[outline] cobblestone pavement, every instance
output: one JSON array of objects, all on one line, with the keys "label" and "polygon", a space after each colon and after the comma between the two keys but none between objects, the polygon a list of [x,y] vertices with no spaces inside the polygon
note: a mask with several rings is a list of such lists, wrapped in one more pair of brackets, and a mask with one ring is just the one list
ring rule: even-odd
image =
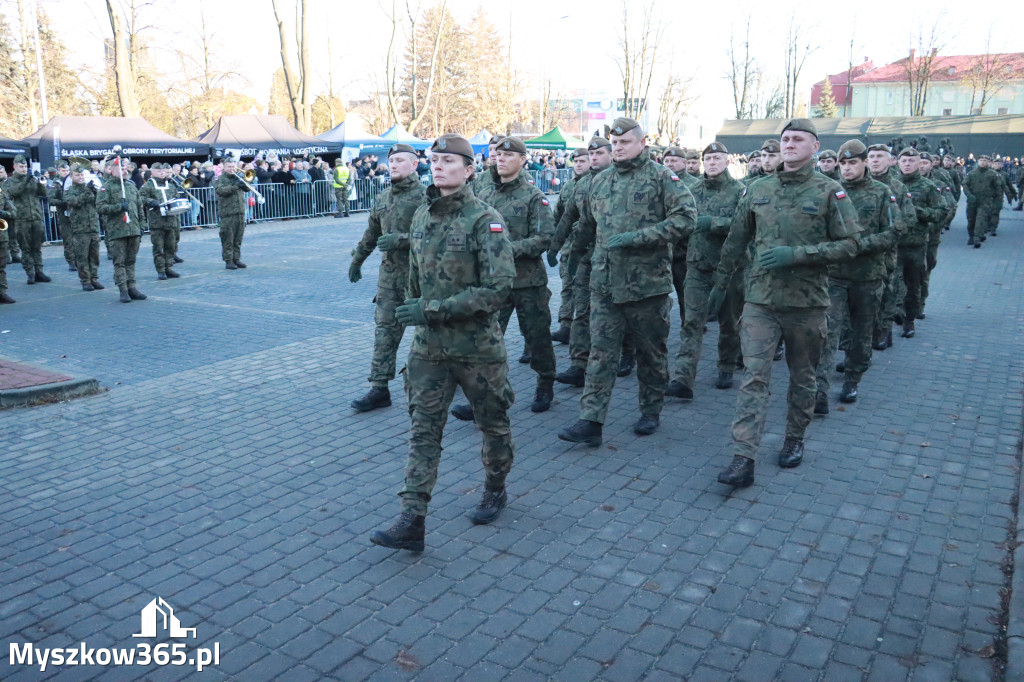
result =
[{"label": "cobblestone pavement", "polygon": [[[451,421],[422,556],[371,546],[367,535],[397,516],[408,419],[399,383],[393,384],[394,408],[358,415],[347,404],[367,390],[377,257],[370,259],[357,286],[346,282],[348,257],[366,219],[294,221],[249,227],[243,249],[244,271],[224,271],[215,230],[183,235],[181,279],[157,283],[147,246],[139,256],[139,286],[150,300],[121,305],[114,289],[82,293],[56,247],[43,250],[54,283],[28,287],[9,269],[16,304],[0,311],[0,355],[57,371],[94,376],[110,391],[73,402],[0,412],[0,634],[6,646],[119,648],[173,641],[140,639],[140,611],[156,597],[166,600],[183,627],[197,629],[186,650],[219,645],[220,662],[199,674],[190,666],[27,666],[4,658],[1,679],[480,680],[999,680],[1006,538],[1014,528],[1022,406],[1022,339],[1024,335],[1024,231],[1020,213],[1003,212],[1000,234],[978,251],[967,247],[962,212],[940,250],[930,300],[916,337],[877,355],[855,405],[834,408],[809,428],[804,465],[783,471],[772,462],[784,431],[785,366],[775,365],[775,390],[754,487],[732,493],[714,480],[731,455],[729,432],[736,390],[714,390],[715,324],[707,336],[693,403],[668,402],[656,435],[636,438],[636,375],[618,381],[601,448],[589,449],[557,441],[556,430],[578,418],[579,390],[557,385],[555,406],[543,415],[529,413],[534,375],[514,361],[509,374],[520,398],[511,412],[518,459],[509,480],[510,506],[492,527],[474,527],[464,516],[481,494],[480,438],[474,425]],[[510,357],[519,357],[523,342],[513,321],[508,334]],[[111,283],[111,263],[102,261],[101,280]],[[567,363],[567,346],[557,346],[559,364]]]}]

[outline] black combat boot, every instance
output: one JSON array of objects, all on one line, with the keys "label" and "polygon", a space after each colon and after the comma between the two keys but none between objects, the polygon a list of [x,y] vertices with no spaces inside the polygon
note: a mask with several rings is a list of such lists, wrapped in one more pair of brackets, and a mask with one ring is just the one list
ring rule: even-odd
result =
[{"label": "black combat boot", "polygon": [[172,279],[176,278],[180,278],[180,274],[170,268],[166,268],[165,273],[167,278]]},{"label": "black combat boot", "polygon": [[94,279],[91,282],[93,289],[98,290],[102,290],[105,288],[99,281]]},{"label": "black combat boot", "polygon": [[819,391],[816,394],[815,403],[813,413],[816,415],[829,415],[829,405],[827,392]]},{"label": "black combat boot", "polygon": [[909,316],[904,320],[902,326],[903,330],[901,336],[904,338],[913,338],[915,335],[915,324],[913,318]]},{"label": "black combat boot", "polygon": [[167,280],[167,275],[163,272],[158,272],[158,280],[163,281]]},{"label": "black combat boot", "polygon": [[557,331],[552,333],[551,336],[552,341],[560,343],[565,344],[569,343],[570,335],[570,327],[562,327]]},{"label": "black combat boot", "polygon": [[77,272],[77,268],[74,264],[70,263],[68,263],[68,268],[69,272]]},{"label": "black combat boot", "polygon": [[27,282],[25,282],[29,285],[33,285],[36,283],[35,272],[27,274]]},{"label": "black combat boot", "polygon": [[49,283],[53,280],[48,276],[40,269],[35,271],[35,281],[42,283]]},{"label": "black combat boot", "polygon": [[858,395],[858,382],[848,380],[845,381],[839,398],[840,402],[850,404],[856,402]]},{"label": "black combat boot", "polygon": [[665,395],[668,396],[680,398],[687,401],[692,400],[694,396],[692,389],[678,380],[671,380],[666,390]]},{"label": "black combat boot", "polygon": [[87,282],[83,283],[82,282],[82,287],[83,291],[90,292],[95,290],[95,286],[94,288],[91,283]]},{"label": "black combat boot", "polygon": [[877,351],[884,351],[887,347],[884,335],[875,332],[873,340],[872,348]]},{"label": "black combat boot", "polygon": [[474,412],[472,406],[469,404],[459,404],[452,407],[450,411],[451,415],[460,420],[465,421],[475,421]]},{"label": "black combat boot", "polygon": [[235,270],[237,269],[237,265],[232,261],[225,261],[225,269],[230,270]]},{"label": "black combat boot", "polygon": [[893,340],[892,331],[890,330],[891,331],[887,332],[886,339],[886,347],[888,348],[893,346]]},{"label": "black combat boot", "polygon": [[388,387],[378,387],[374,386],[369,390],[367,394],[351,403],[352,408],[360,412],[364,412],[379,408],[390,407],[392,404],[390,393]]},{"label": "black combat boot", "polygon": [[549,410],[553,399],[553,388],[551,383],[546,382],[542,385],[538,385],[535,396],[530,408],[532,412],[537,413],[544,412]]},{"label": "black combat boot", "polygon": [[237,268],[242,269],[247,268],[247,265],[243,262],[239,260],[235,260],[234,263]]},{"label": "black combat boot", "polygon": [[651,435],[657,430],[660,424],[660,419],[659,415],[649,415],[645,414],[633,425],[633,432],[638,435]]},{"label": "black combat boot", "polygon": [[14,304],[16,301],[12,298],[5,292],[0,292],[0,304]]},{"label": "black combat boot", "polygon": [[127,288],[122,287],[120,290],[120,301],[123,303],[131,303],[132,299],[129,294]]},{"label": "black combat boot", "polygon": [[720,371],[715,386],[718,389],[728,389],[732,387],[734,383],[732,372],[728,372]]},{"label": "black combat boot", "polygon": [[625,377],[631,374],[636,364],[636,359],[635,355],[622,353],[620,356],[620,361],[617,373],[617,377]]},{"label": "black combat boot", "polygon": [[501,511],[507,505],[507,494],[503,485],[500,489],[492,490],[486,487],[481,500],[475,509],[470,513],[470,518],[473,523],[479,525],[488,524],[494,521],[500,515]]},{"label": "black combat boot", "polygon": [[173,260],[175,264],[179,264],[184,263],[184,260],[177,255],[174,255]]},{"label": "black combat boot", "polygon": [[602,424],[592,421],[581,419],[571,426],[562,430],[558,434],[558,438],[565,441],[576,443],[583,443],[593,446],[599,446],[602,442]]},{"label": "black combat boot", "polygon": [[845,361],[841,361],[836,364],[835,369],[836,373],[840,373],[841,374],[845,372]]},{"label": "black combat boot", "polygon": [[803,439],[792,437],[786,437],[783,446],[778,455],[778,463],[781,468],[793,468],[799,466],[802,462],[804,447]]},{"label": "black combat boot", "polygon": [[579,367],[571,366],[570,368],[558,373],[555,378],[557,382],[583,388],[585,385],[585,370]]},{"label": "black combat boot", "polygon": [[14,255],[11,259],[11,263],[21,263],[22,259],[20,255]]},{"label": "black combat boot", "polygon": [[518,362],[521,364],[528,364],[531,362],[532,358],[530,351],[527,348],[520,357]]},{"label": "black combat boot", "polygon": [[719,474],[717,478],[718,482],[735,487],[743,488],[752,485],[754,481],[754,460],[736,454],[729,466]]},{"label": "black combat boot", "polygon": [[132,300],[146,300],[147,296],[141,292],[136,288],[130,285],[127,290],[129,295]]},{"label": "black combat boot", "polygon": [[390,529],[382,531],[375,531],[371,536],[371,543],[381,546],[394,549],[402,549],[417,552],[422,552],[424,548],[425,523],[425,517],[411,512],[402,512],[398,519]]}]

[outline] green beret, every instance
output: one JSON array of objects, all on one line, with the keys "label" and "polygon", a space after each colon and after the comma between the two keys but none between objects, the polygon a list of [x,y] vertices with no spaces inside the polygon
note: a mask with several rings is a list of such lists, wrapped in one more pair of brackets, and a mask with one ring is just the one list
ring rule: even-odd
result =
[{"label": "green beret", "polygon": [[613,122],[611,128],[611,134],[622,135],[636,128],[640,128],[640,124],[634,119],[626,117],[618,117]]},{"label": "green beret", "polygon": [[63,168],[67,168],[69,167],[69,163],[65,160],[59,160],[56,165],[57,169]]},{"label": "green beret", "polygon": [[798,131],[810,133],[817,138],[818,136],[817,130],[812,121],[807,118],[795,118],[788,121],[783,128],[781,132],[784,133],[788,131]]},{"label": "green beret", "polygon": [[52,174],[56,173],[56,168],[52,166],[50,167],[48,167],[47,172],[48,174]]},{"label": "green beret", "polygon": [[512,136],[508,136],[501,139],[496,146],[496,150],[500,150],[525,154],[527,153],[527,148],[522,139]]},{"label": "green beret", "polygon": [[685,149],[685,158],[688,160],[700,159],[701,155],[699,151],[695,149]]},{"label": "green beret", "polygon": [[595,136],[589,142],[587,147],[588,151],[594,151],[600,148],[610,148],[611,144],[610,141],[603,137]]},{"label": "green beret", "polygon": [[28,162],[25,156],[20,154],[14,157],[14,163],[17,164],[27,164]]},{"label": "green beret", "polygon": [[892,152],[888,145],[880,143],[876,143],[868,146],[867,149],[869,151],[884,151],[891,155]]},{"label": "green beret", "polygon": [[389,149],[388,154],[389,159],[391,155],[399,153],[408,153],[416,155],[416,150],[411,146],[407,144],[400,143],[394,145]]},{"label": "green beret", "polygon": [[774,139],[769,139],[762,144],[761,151],[768,153],[779,153],[781,149],[779,141]]},{"label": "green beret", "polygon": [[747,158],[748,160],[756,158],[760,158],[761,154],[760,150],[755,150],[747,154]]},{"label": "green beret", "polygon": [[574,150],[572,155],[574,159],[580,158],[584,156],[588,156],[588,148],[582,147]]},{"label": "green beret", "polygon": [[454,154],[461,155],[472,161],[475,156],[472,146],[466,138],[456,134],[448,133],[437,137],[431,147],[432,152]]},{"label": "green beret", "polygon": [[80,164],[76,163],[70,166],[70,171],[73,173],[81,173],[87,169]]},{"label": "green beret", "polygon": [[988,154],[982,154],[976,158],[979,160],[983,159],[987,160],[992,161],[992,157]]},{"label": "green beret", "polygon": [[835,151],[827,149],[820,152],[818,156],[819,160],[828,159],[837,159],[838,157]]},{"label": "green beret", "polygon": [[488,144],[489,146],[496,145],[505,136],[499,135],[494,135],[489,139]]},{"label": "green beret", "polygon": [[668,147],[663,154],[663,158],[666,157],[672,156],[684,159],[686,158],[686,152],[684,148],[678,147],[672,146],[674,147]]},{"label": "green beret", "polygon": [[913,147],[907,147],[899,152],[898,157],[909,156],[913,156],[915,157],[920,156],[919,152]]},{"label": "green beret", "polygon": [[857,158],[866,160],[867,156],[867,147],[859,140],[853,139],[847,141],[840,146],[838,157],[841,159],[850,159]]},{"label": "green beret", "polygon": [[931,157],[932,158],[930,153],[926,151],[920,151],[919,154],[920,158],[924,160],[931,160]]},{"label": "green beret", "polygon": [[728,153],[727,148],[723,144],[716,142],[712,142],[702,151],[702,156],[706,155],[710,153]]}]

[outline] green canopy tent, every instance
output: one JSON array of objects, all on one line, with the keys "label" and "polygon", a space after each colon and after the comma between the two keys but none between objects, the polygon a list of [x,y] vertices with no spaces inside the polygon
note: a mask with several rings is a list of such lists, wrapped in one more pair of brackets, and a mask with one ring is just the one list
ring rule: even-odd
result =
[{"label": "green canopy tent", "polygon": [[584,142],[573,137],[568,134],[559,126],[556,126],[543,135],[526,141],[525,140],[526,147],[534,149],[574,149],[585,146]]}]

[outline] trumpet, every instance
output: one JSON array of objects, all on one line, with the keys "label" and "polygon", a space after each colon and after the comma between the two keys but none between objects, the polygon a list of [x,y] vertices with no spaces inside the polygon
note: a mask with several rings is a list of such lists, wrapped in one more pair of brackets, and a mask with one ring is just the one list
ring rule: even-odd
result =
[{"label": "trumpet", "polygon": [[0,232],[7,231],[9,226],[6,220],[2,219],[0,219]]},{"label": "trumpet", "polygon": [[265,199],[261,193],[250,184],[257,177],[254,171],[250,169],[243,172],[236,171],[233,175],[240,182],[250,191],[255,195],[259,204],[265,203]]},{"label": "trumpet", "polygon": [[170,180],[186,194],[191,199],[197,202],[200,208],[204,208],[204,204],[188,190],[194,186],[194,180],[190,177],[186,177],[184,181],[179,181],[176,176],[170,175]]}]

